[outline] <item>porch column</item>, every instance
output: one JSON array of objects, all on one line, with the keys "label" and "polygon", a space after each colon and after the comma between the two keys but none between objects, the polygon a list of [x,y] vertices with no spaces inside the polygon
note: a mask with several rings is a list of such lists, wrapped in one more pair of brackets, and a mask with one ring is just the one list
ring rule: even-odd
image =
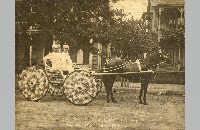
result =
[{"label": "porch column", "polygon": [[90,68],[92,68],[92,64],[93,54],[91,51],[89,54],[89,64]]},{"label": "porch column", "polygon": [[177,49],[174,49],[174,53],[172,54],[174,54],[174,58],[173,61],[174,67],[176,67],[176,63],[177,55]]},{"label": "porch column", "polygon": [[181,60],[181,50],[179,46],[178,53],[178,64],[179,62],[178,67],[178,71],[180,71],[180,66],[181,68],[180,64]]},{"label": "porch column", "polygon": [[107,56],[106,54],[107,58],[111,57],[111,44],[110,42],[107,46],[107,52],[106,50]]},{"label": "porch column", "polygon": [[181,19],[180,22],[182,26],[183,24],[183,16],[184,8],[178,8],[178,9],[181,14]]},{"label": "porch column", "polygon": [[178,59],[180,63],[181,57],[181,49],[179,47],[178,52]]},{"label": "porch column", "polygon": [[159,8],[158,11],[158,42],[160,42],[161,34],[161,29],[160,31],[161,27],[160,23],[161,21],[161,12],[165,9],[163,8]]},{"label": "porch column", "polygon": [[[45,47],[43,47],[43,54],[42,52],[43,56],[42,59],[45,57]],[[43,61],[43,66],[44,64],[44,60],[41,61]]]},{"label": "porch column", "polygon": [[100,43],[96,44],[98,45],[98,68],[101,68],[101,61],[102,59],[101,60],[102,56],[101,58],[102,53],[101,55],[102,51],[102,44]]},{"label": "porch column", "polygon": [[29,56],[30,61],[29,62],[31,67],[32,65],[32,45],[30,45],[30,54],[29,52],[30,56],[29,54],[30,58]]},{"label": "porch column", "polygon": [[[32,66],[32,57],[33,53],[32,42],[32,37],[30,32],[30,39],[29,43],[30,41],[29,52],[29,65]],[[29,27],[32,29],[32,26]]]},{"label": "porch column", "polygon": [[77,53],[77,64],[83,64],[83,52],[81,48]]},{"label": "porch column", "polygon": [[[179,46],[178,51],[178,62],[179,60],[178,70],[180,70],[180,66],[181,58],[181,50]],[[179,12],[180,10],[181,15],[180,24],[183,25],[183,16],[184,8],[178,8]]]}]

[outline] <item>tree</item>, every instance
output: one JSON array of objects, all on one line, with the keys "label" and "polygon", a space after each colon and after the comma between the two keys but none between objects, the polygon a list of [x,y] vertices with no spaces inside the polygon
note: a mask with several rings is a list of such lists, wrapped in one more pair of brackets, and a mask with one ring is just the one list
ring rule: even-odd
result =
[{"label": "tree", "polygon": [[[114,46],[116,50],[125,56],[135,56],[142,53],[151,51],[153,47],[157,46],[157,37],[155,34],[145,31],[145,26],[141,20],[126,19],[127,14],[125,14],[123,10],[111,10],[109,4],[109,0],[100,0],[96,1],[92,0],[30,0],[32,1],[16,2],[16,22],[20,23],[21,28],[25,28],[20,31],[26,31],[27,28],[31,26],[38,26],[40,30],[40,34],[46,38],[45,36],[51,36],[50,40],[55,36],[61,43],[68,42],[72,51],[82,48],[83,49],[90,50],[92,46],[89,42],[90,39],[93,38],[94,42],[98,42],[104,45],[110,43]],[[114,1],[117,2],[118,0]]]},{"label": "tree", "polygon": [[115,13],[114,14],[112,22],[114,22],[109,26],[110,30],[109,35],[110,41],[113,45],[115,49],[115,52],[120,52],[123,56],[134,57],[138,58],[138,55],[147,52],[151,52],[153,49],[158,47],[158,39],[156,34],[151,32],[146,32],[146,27],[142,21],[143,20],[134,20],[132,16],[132,19],[126,19],[127,13],[126,15],[122,9],[121,10],[115,9],[117,10],[111,10]]},{"label": "tree", "polygon": [[104,38],[106,34],[107,30],[107,21],[109,20],[111,11],[109,9],[109,0],[100,0],[96,1],[92,0],[33,0],[31,1],[16,2],[16,22],[25,22],[28,24],[20,24],[25,29],[22,31],[25,31],[31,26],[39,25],[40,33],[47,35],[51,34],[51,35],[56,37],[62,43],[67,41],[69,44],[73,44],[74,48],[87,48],[92,45],[89,43],[89,39],[93,37],[96,41],[105,42]]},{"label": "tree", "polygon": [[185,29],[182,27],[178,28],[174,28],[164,29],[161,30],[162,34],[162,40],[161,38],[162,42],[162,46],[171,45],[176,47],[181,48],[185,46]]}]

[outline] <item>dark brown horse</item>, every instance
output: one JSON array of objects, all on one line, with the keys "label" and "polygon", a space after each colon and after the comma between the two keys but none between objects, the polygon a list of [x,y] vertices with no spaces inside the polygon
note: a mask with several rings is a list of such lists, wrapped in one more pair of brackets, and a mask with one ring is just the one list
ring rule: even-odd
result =
[{"label": "dark brown horse", "polygon": [[[120,76],[128,79],[131,80],[133,75],[129,74],[123,75],[124,72],[138,72],[151,70],[155,70],[159,64],[159,63],[163,62],[167,60],[167,55],[166,55],[160,50],[158,51],[153,53],[144,59],[142,63],[138,60],[134,61],[121,59],[122,58],[117,58],[111,59],[105,63],[106,70],[104,71],[107,73],[118,73],[119,75]],[[150,81],[152,77],[152,73],[139,73],[139,74],[141,81],[141,87],[139,97],[139,103],[142,103],[146,105],[148,104],[146,99],[146,95],[149,82]],[[107,101],[109,104],[110,98],[108,97],[111,97],[112,102],[116,102],[116,101],[113,95],[113,91],[112,90],[113,84],[117,75],[115,74],[110,74],[108,75],[104,75],[103,77],[103,81],[107,95]],[[143,102],[142,99],[142,94],[144,91]]]}]

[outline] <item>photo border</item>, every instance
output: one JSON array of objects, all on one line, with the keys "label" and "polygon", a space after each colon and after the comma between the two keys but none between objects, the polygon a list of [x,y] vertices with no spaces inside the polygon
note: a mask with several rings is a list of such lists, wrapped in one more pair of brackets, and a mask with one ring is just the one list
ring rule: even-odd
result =
[{"label": "photo border", "polygon": [[15,0],[0,0],[0,17],[1,15],[0,22],[0,40],[1,38],[0,57],[1,61],[0,66],[0,94],[0,130],[11,130],[15,129]]},{"label": "photo border", "polygon": [[[0,34],[1,38],[0,57],[1,61],[0,74],[1,87],[0,94],[0,129],[5,130],[15,129],[15,0],[0,0],[0,7],[1,20],[0,21]],[[185,117],[186,121],[185,128],[189,130],[194,130],[199,128],[199,112],[200,108],[199,101],[200,98],[199,75],[200,59],[198,58],[200,50],[200,44],[198,43],[199,39],[199,29],[200,19],[197,12],[200,12],[200,1],[187,0],[185,4],[186,16],[186,43],[185,47],[186,53],[186,86],[185,84],[186,90],[186,106]]]},{"label": "photo border", "polygon": [[186,35],[185,40],[186,46],[185,44],[186,56],[186,69],[185,76],[186,80],[185,89],[186,94],[185,121],[185,128],[188,130],[196,130],[200,128],[199,121],[199,113],[200,107],[199,102],[200,96],[199,92],[200,92],[199,82],[200,78],[199,73],[200,61],[198,58],[200,50],[200,44],[198,43],[199,39],[199,31],[200,17],[199,19],[198,14],[200,7],[200,1],[188,0],[187,0],[185,4],[186,20],[186,31],[185,29]]}]

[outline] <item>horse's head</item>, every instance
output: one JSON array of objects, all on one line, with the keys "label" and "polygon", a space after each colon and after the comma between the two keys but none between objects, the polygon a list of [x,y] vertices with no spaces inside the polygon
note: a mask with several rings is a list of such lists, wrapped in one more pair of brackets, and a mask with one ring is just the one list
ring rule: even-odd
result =
[{"label": "horse's head", "polygon": [[153,67],[154,69],[161,63],[165,63],[170,61],[167,53],[163,50],[159,49],[160,50],[156,51],[150,55],[150,56],[143,60],[147,61],[146,62],[146,65],[147,63],[149,67]]},{"label": "horse's head", "polygon": [[159,63],[171,63],[171,60],[168,54],[167,52],[166,54],[166,51],[160,49],[159,51],[160,59]]}]

